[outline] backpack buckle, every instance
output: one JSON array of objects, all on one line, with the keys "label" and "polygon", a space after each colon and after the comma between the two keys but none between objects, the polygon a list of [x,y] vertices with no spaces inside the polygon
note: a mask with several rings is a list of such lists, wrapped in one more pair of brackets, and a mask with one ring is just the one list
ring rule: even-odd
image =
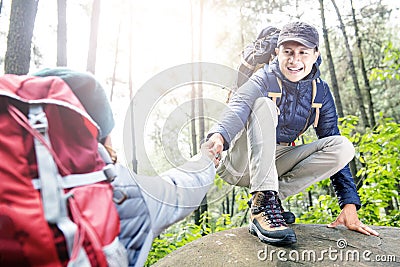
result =
[{"label": "backpack buckle", "polygon": [[108,182],[110,182],[114,181],[117,176],[117,171],[116,173],[115,166],[112,164],[107,164],[103,169],[103,171],[106,177]]},{"label": "backpack buckle", "polygon": [[123,203],[128,197],[127,195],[123,190],[119,189],[114,189],[113,194],[113,202],[119,205]]},{"label": "backpack buckle", "polygon": [[39,132],[43,135],[47,132],[48,126],[48,122],[46,114],[43,109],[42,105],[36,104],[34,104],[29,106],[29,114],[28,116],[29,122],[32,128],[33,128]]}]

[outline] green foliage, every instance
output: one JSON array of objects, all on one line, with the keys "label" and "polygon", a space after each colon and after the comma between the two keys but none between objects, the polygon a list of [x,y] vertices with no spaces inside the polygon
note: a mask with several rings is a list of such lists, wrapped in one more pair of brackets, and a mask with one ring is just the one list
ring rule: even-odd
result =
[{"label": "green foliage", "polygon": [[393,208],[393,202],[398,203],[399,193],[400,171],[400,159],[399,155],[400,143],[400,125],[388,118],[381,118],[378,125],[375,129],[369,130],[362,136],[357,146],[359,153],[359,159],[363,166],[357,173],[358,176],[363,178],[363,186],[358,190],[364,207],[359,214],[367,223],[379,225],[400,226],[398,219],[400,213],[397,206],[397,210]]},{"label": "green foliage", "polygon": [[164,233],[154,240],[151,251],[149,253],[145,266],[150,266],[173,251],[205,235],[229,229],[232,227],[230,215],[228,214],[218,214],[213,216],[208,212],[201,214],[200,225],[196,225],[192,223],[183,222],[168,230],[173,230]]},{"label": "green foliage", "polygon": [[340,131],[342,135],[347,137],[354,145],[357,145],[360,139],[361,133],[357,131],[357,126],[359,118],[357,116],[349,115],[350,116],[346,116],[343,118],[339,118],[339,125]]},{"label": "green foliage", "polygon": [[246,210],[248,207],[248,201],[251,197],[251,193],[250,195],[247,190],[240,190],[238,191],[235,197],[236,204],[238,205],[238,212]]},{"label": "green foliage", "polygon": [[198,238],[202,236],[200,227],[195,225],[188,224],[178,233],[165,233],[160,236],[153,241],[152,248],[149,254],[146,262],[146,266],[150,266],[173,251],[187,243],[191,242]]},{"label": "green foliage", "polygon": [[376,68],[372,69],[370,77],[370,80],[391,80],[393,79],[400,80],[400,49],[397,48],[393,46],[393,43],[389,41],[389,43],[382,50],[382,54],[384,54],[385,55],[382,61],[382,63],[384,67],[382,68]]},{"label": "green foliage", "polygon": [[167,232],[162,234],[153,241],[152,248],[148,256],[145,266],[150,266],[173,251],[184,245],[193,241],[201,237],[203,233],[202,225],[196,225],[192,223],[187,223],[183,226],[176,232]]},{"label": "green foliage", "polygon": [[214,184],[218,189],[222,189],[223,185],[226,184],[224,180],[217,174],[216,175],[216,176],[214,180]]},{"label": "green foliage", "polygon": [[217,218],[217,220],[215,224],[215,227],[213,232],[217,232],[226,230],[230,228],[231,223],[231,219],[229,214],[222,214],[221,217]]},{"label": "green foliage", "polygon": [[[307,210],[302,211],[296,219],[296,223],[304,223],[323,224],[327,224],[333,221],[337,217],[340,212],[340,208],[337,204],[337,198],[329,195],[320,195],[317,200],[317,204],[311,207]],[[301,193],[293,197],[305,197]]]},{"label": "green foliage", "polygon": [[[363,135],[356,131],[358,118],[354,116],[348,116],[340,120],[341,124],[341,132],[351,140],[355,146],[356,150],[356,158],[361,166],[356,176],[361,178],[362,185],[358,192],[361,198],[362,206],[358,213],[361,220],[368,224],[375,225],[395,226],[400,227],[399,219],[400,215],[398,204],[399,203],[400,165],[399,148],[400,150],[400,124],[396,123],[391,118],[383,118],[382,113],[378,125],[373,129],[367,129]],[[328,195],[320,194],[316,203],[305,212],[301,212],[296,222],[301,223],[328,223],[333,221],[340,212],[337,202],[336,197]],[[330,180],[327,179],[309,188],[308,190],[320,191],[330,185]],[[303,201],[304,195],[302,193],[291,197],[289,201],[298,200]]]}]

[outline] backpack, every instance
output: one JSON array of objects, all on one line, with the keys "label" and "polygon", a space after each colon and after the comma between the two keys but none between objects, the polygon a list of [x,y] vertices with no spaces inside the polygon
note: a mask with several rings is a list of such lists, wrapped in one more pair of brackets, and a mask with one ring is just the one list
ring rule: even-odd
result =
[{"label": "backpack", "polygon": [[[268,26],[261,31],[257,37],[257,39],[249,44],[241,51],[240,56],[240,63],[237,69],[238,71],[238,75],[236,81],[236,88],[234,88],[233,92],[247,81],[255,71],[262,67],[270,61],[275,55],[276,57],[275,49],[277,45],[277,42],[280,31],[278,28],[272,26]],[[227,97],[226,103],[229,103],[232,95],[232,91],[230,90]]]},{"label": "backpack", "polygon": [[236,84],[238,88],[246,82],[255,71],[266,64],[275,56],[276,56],[275,49],[277,45],[277,42],[280,31],[278,28],[272,26],[268,26],[261,31],[257,37],[257,39],[248,45],[242,50],[241,55],[241,60],[240,64],[238,68],[239,76],[238,74],[237,84]]},{"label": "backpack", "polygon": [[[238,75],[236,83],[237,88],[243,85],[251,76],[255,71],[269,63],[276,55],[275,51],[280,31],[278,28],[269,25],[260,32],[256,40],[245,47],[241,53],[241,61],[238,67]],[[318,126],[319,112],[322,105],[324,86],[319,78],[312,81],[312,108],[315,108],[316,112],[316,116],[313,124],[314,128]],[[267,89],[267,96],[271,98],[276,105],[277,103],[277,99],[281,97],[282,93],[282,85],[280,80],[272,73],[267,71]],[[227,102],[228,103],[231,97],[232,91],[229,90]],[[318,57],[317,64],[321,64],[321,57]],[[277,108],[278,116],[280,113],[279,107]]]},{"label": "backpack", "polygon": [[58,77],[37,77],[10,75],[0,76],[0,172],[1,176],[0,197],[0,266],[107,266],[107,255],[113,253],[112,249],[118,241],[119,227],[119,219],[117,211],[112,200],[113,194],[110,182],[115,176],[112,164],[106,164],[102,158],[97,140],[98,128],[66,83]]}]

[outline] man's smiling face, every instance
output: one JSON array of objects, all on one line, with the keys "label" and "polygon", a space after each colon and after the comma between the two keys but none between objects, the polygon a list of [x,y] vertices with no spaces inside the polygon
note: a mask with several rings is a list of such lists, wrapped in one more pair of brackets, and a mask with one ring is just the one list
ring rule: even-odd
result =
[{"label": "man's smiling face", "polygon": [[319,51],[314,48],[309,48],[297,42],[293,41],[289,41],[280,45],[280,47],[276,49],[276,53],[278,58],[280,69],[282,73],[288,80],[293,82],[297,82],[304,78],[311,72],[313,64],[315,63],[319,55]]}]

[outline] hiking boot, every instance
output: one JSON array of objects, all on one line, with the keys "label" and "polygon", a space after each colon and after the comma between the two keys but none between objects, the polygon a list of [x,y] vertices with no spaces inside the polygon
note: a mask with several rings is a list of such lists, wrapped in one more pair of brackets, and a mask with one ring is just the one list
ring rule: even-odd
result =
[{"label": "hiking boot", "polygon": [[287,245],[297,242],[296,236],[293,230],[287,227],[282,215],[281,210],[282,209],[278,199],[277,193],[274,191],[264,191],[262,192],[257,192],[253,195],[251,209],[249,228],[249,232],[259,238],[262,242],[274,245]]},{"label": "hiking boot", "polygon": [[[279,204],[281,208],[281,212],[282,216],[285,221],[286,224],[293,224],[295,222],[295,218],[296,218],[294,214],[290,211],[285,211],[283,208],[280,198],[277,196]],[[251,208],[252,202],[252,197],[247,203],[250,208]]]}]

